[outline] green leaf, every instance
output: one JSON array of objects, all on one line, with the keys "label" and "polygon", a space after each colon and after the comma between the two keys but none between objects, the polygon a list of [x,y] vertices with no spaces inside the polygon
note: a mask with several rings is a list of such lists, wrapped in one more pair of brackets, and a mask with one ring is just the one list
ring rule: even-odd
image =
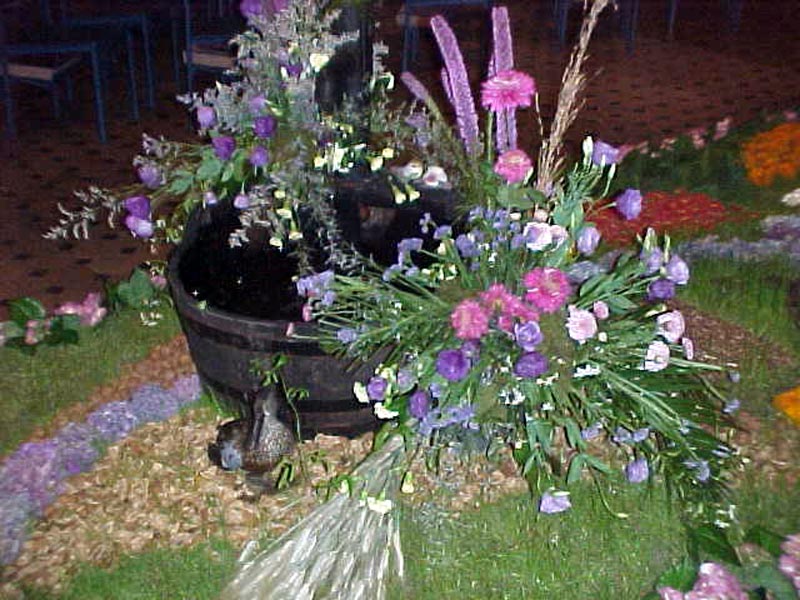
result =
[{"label": "green leaf", "polygon": [[580,448],[584,445],[580,433],[580,429],[575,421],[568,419],[565,423],[565,432],[569,445],[574,448]]},{"label": "green leaf", "polygon": [[186,193],[190,188],[193,182],[193,178],[190,174],[189,176],[182,176],[173,180],[168,187],[167,192],[171,195],[182,195]]},{"label": "green leaf", "polygon": [[582,454],[577,454],[572,459],[569,466],[567,476],[567,484],[572,484],[581,479],[583,469],[586,463],[586,455]]},{"label": "green leaf", "polygon": [[698,565],[686,557],[683,561],[672,566],[661,574],[657,580],[655,585],[656,589],[663,587],[670,587],[683,592],[691,590],[697,577]]},{"label": "green leaf", "polygon": [[43,320],[46,316],[46,311],[41,302],[33,298],[27,297],[14,300],[9,303],[9,315],[10,319],[22,327],[26,327],[26,323],[31,320]]},{"label": "green leaf", "polygon": [[122,282],[118,284],[114,291],[114,295],[123,305],[138,308],[143,306],[145,302],[153,298],[156,292],[148,275],[142,269],[135,269],[127,282]]},{"label": "green leaf", "polygon": [[770,597],[776,600],[797,600],[797,594],[792,583],[774,564],[762,564],[752,571],[747,570],[742,578],[743,581],[751,586],[772,592]]},{"label": "green leaf", "polygon": [[197,178],[205,181],[216,180],[222,170],[222,163],[217,159],[213,157],[206,157],[197,170],[196,174]]},{"label": "green leaf", "polygon": [[63,344],[77,344],[79,340],[79,334],[80,320],[77,315],[65,315],[63,316],[54,318],[45,340],[46,343],[51,346]]},{"label": "green leaf", "polygon": [[728,539],[725,531],[712,525],[707,524],[694,527],[687,527],[689,555],[695,560],[699,562],[702,556],[706,556],[717,559],[736,565],[740,565],[740,561],[734,547]]},{"label": "green leaf", "polygon": [[612,473],[612,468],[608,465],[596,457],[587,454],[583,456],[585,456],[586,464],[591,467],[603,473],[608,474]]},{"label": "green leaf", "polygon": [[782,553],[780,546],[784,539],[780,534],[760,526],[754,526],[747,531],[744,537],[744,541],[756,544],[761,547],[775,557],[779,557]]}]

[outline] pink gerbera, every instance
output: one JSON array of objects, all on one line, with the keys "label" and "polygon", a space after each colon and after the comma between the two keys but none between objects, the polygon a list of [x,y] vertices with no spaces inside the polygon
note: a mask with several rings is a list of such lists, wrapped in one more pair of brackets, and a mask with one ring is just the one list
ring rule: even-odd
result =
[{"label": "pink gerbera", "polygon": [[504,284],[498,283],[494,283],[485,291],[480,294],[480,299],[484,306],[492,313],[501,313],[505,311],[508,304],[515,297],[508,290]]},{"label": "pink gerbera", "polygon": [[524,151],[516,149],[507,151],[499,156],[494,166],[494,172],[502,177],[510,184],[522,182],[528,175],[533,166],[530,158]]},{"label": "pink gerbera", "polygon": [[571,291],[567,277],[560,269],[547,267],[537,267],[523,276],[523,283],[528,291],[524,299],[546,313],[551,313],[560,309],[565,303]]},{"label": "pink gerbera", "polygon": [[464,300],[455,307],[451,314],[450,318],[452,327],[454,328],[456,337],[463,340],[480,339],[483,335],[487,333],[489,326],[489,313],[480,303],[474,300]]},{"label": "pink gerbera", "polygon": [[521,107],[529,107],[532,101],[532,97],[536,92],[536,87],[534,79],[525,73],[513,70],[504,70],[482,83],[482,106],[496,112]]}]

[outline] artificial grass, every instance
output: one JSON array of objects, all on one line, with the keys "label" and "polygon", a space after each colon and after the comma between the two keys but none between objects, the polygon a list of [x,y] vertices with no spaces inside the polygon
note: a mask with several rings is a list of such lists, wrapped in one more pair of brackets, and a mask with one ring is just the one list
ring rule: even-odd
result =
[{"label": "artificial grass", "polygon": [[27,438],[36,427],[47,422],[61,409],[85,400],[93,389],[120,376],[124,371],[126,365],[143,359],[151,348],[170,339],[179,333],[180,329],[174,310],[164,310],[164,318],[154,327],[143,327],[137,310],[125,309],[109,317],[95,328],[82,330],[79,343],[75,345],[39,346],[31,355],[14,348],[0,348],[0,364],[4,365],[0,379],[0,456],[7,454]]}]

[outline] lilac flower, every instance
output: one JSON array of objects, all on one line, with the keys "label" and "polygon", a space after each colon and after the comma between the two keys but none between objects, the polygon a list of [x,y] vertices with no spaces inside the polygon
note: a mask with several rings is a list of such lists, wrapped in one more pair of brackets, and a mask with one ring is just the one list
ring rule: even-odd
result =
[{"label": "lilac flower", "polygon": [[30,518],[29,502],[25,496],[19,495],[0,495],[0,564],[4,565],[11,564],[17,557],[21,551],[22,545],[27,537],[28,522]]},{"label": "lilac flower", "polygon": [[250,207],[250,199],[247,193],[242,192],[236,195],[233,201],[233,206],[241,211]]},{"label": "lilac flower", "polygon": [[650,430],[647,426],[636,430],[632,432],[631,437],[632,442],[636,443],[640,443],[644,441],[648,438],[650,434]]},{"label": "lilac flower", "polygon": [[543,341],[543,335],[537,321],[528,321],[524,323],[516,323],[514,326],[514,338],[517,344],[526,352],[533,352],[536,346]]},{"label": "lilac flower", "polygon": [[468,152],[473,153],[479,151],[479,133],[478,118],[473,100],[467,73],[455,35],[446,20],[439,14],[430,19],[430,25],[439,46],[448,74],[448,79],[460,134]]},{"label": "lilac flower", "polygon": [[95,429],[86,423],[69,423],[61,429],[53,439],[57,445],[63,476],[70,476],[87,470],[95,463],[99,454],[95,442],[97,434]]},{"label": "lilac flower", "polygon": [[430,412],[430,398],[423,390],[417,390],[409,399],[409,412],[413,418],[422,419]]},{"label": "lilac flower", "polygon": [[645,270],[645,274],[651,275],[659,271],[663,263],[663,253],[661,249],[656,247],[649,251],[642,251],[641,259],[644,264]]},{"label": "lilac flower", "polygon": [[402,392],[410,390],[416,383],[417,379],[413,372],[408,368],[402,368],[398,370],[396,380],[398,389]]},{"label": "lilac flower", "polygon": [[608,318],[610,314],[609,308],[607,304],[602,300],[598,300],[593,303],[592,311],[596,319],[600,320],[604,320]]},{"label": "lilac flower", "polygon": [[270,158],[267,150],[262,146],[258,145],[253,147],[250,153],[249,157],[249,161],[252,166],[257,167],[263,167],[268,164]]},{"label": "lilac flower", "polygon": [[401,81],[403,82],[416,99],[423,103],[429,102],[431,98],[430,94],[426,87],[412,74],[409,72],[403,72],[400,76]]},{"label": "lilac flower", "polygon": [[199,126],[203,129],[207,129],[213,127],[216,123],[216,114],[214,108],[207,106],[201,106],[197,108],[197,118]]},{"label": "lilac flower", "polygon": [[455,244],[458,251],[462,258],[470,258],[480,256],[480,249],[472,237],[465,234],[460,234],[455,240]]},{"label": "lilac flower", "polygon": [[667,279],[679,285],[687,284],[690,276],[688,265],[677,255],[673,254],[665,266],[665,274]]},{"label": "lilac flower", "polygon": [[687,360],[693,360],[695,352],[694,346],[694,342],[689,338],[684,336],[681,340],[682,348],[683,346],[684,355]]},{"label": "lilac flower", "polygon": [[536,351],[524,353],[519,357],[514,365],[513,370],[514,374],[523,378],[535,378],[547,372],[549,368],[549,363],[547,357]]},{"label": "lilac flower", "polygon": [[425,212],[419,220],[420,231],[424,234],[427,234],[431,226],[434,226],[435,224],[429,212]]},{"label": "lilac flower", "polygon": [[174,415],[178,410],[180,402],[177,396],[156,385],[144,385],[134,392],[130,399],[129,408],[131,412],[136,418],[139,423],[164,421]]},{"label": "lilac flower", "polygon": [[194,374],[177,379],[169,391],[177,397],[181,407],[197,400],[202,392],[202,388],[198,374]]},{"label": "lilac flower", "polygon": [[349,344],[355,341],[358,336],[357,332],[353,329],[348,327],[343,327],[337,331],[336,336],[338,341],[344,344]]},{"label": "lilac flower", "polygon": [[707,481],[711,475],[709,464],[707,460],[686,460],[683,464],[687,467],[695,471],[695,475],[694,477],[697,481],[702,483]]},{"label": "lilac flower", "polygon": [[640,213],[642,209],[642,195],[640,191],[636,189],[628,188],[617,196],[615,204],[617,211],[627,220],[635,219]]},{"label": "lilac flower", "polygon": [[262,16],[264,12],[264,8],[262,0],[242,0],[239,7],[240,12],[245,19],[253,19],[251,18]]},{"label": "lilac flower", "polygon": [[434,382],[429,385],[428,390],[431,396],[436,399],[440,399],[444,394],[445,390],[441,384],[437,382]]},{"label": "lilac flower", "polygon": [[588,225],[581,229],[576,244],[578,251],[582,254],[587,256],[593,254],[599,243],[601,235],[598,229],[592,225]]},{"label": "lilac flower", "polygon": [[129,404],[123,401],[118,401],[109,403],[91,413],[87,418],[87,422],[97,430],[99,438],[108,442],[114,442],[119,440],[128,435],[139,423]]},{"label": "lilac flower", "polygon": [[450,381],[458,381],[464,378],[467,374],[470,368],[470,363],[466,356],[458,349],[450,349],[439,352],[436,362],[436,370],[441,376]]},{"label": "lilac flower", "polygon": [[383,281],[390,282],[392,278],[403,270],[402,265],[396,264],[391,265],[383,272],[382,277]]},{"label": "lilac flower", "polygon": [[204,192],[203,199],[206,206],[215,206],[218,202],[218,197],[214,192],[209,190],[209,191]]},{"label": "lilac flower", "polygon": [[[248,101],[248,105],[249,109],[252,114],[257,115],[261,114],[263,110],[267,107],[267,101],[264,95],[259,93],[252,97]],[[254,123],[254,130],[256,127],[256,123],[258,120],[257,118]],[[259,135],[258,131],[256,129],[256,135]]]},{"label": "lilac flower", "polygon": [[654,372],[660,371],[666,368],[669,364],[670,352],[669,348],[663,341],[655,340],[649,345],[645,355],[643,369],[647,371]]},{"label": "lilac flower", "polygon": [[451,237],[452,231],[452,227],[448,225],[442,225],[435,228],[433,235],[434,240],[440,240]]},{"label": "lilac flower", "polygon": [[297,290],[299,296],[309,298],[320,298],[333,282],[335,276],[333,270],[326,270],[326,271],[300,278],[297,282]]},{"label": "lilac flower", "polygon": [[[492,7],[493,45],[493,50],[490,64],[489,75],[494,75],[514,68],[513,47],[508,11],[506,7]],[[498,112],[496,122],[496,150],[501,153],[509,149],[515,149],[517,145],[517,132],[515,111],[511,109]]]},{"label": "lilac flower", "polygon": [[144,186],[148,188],[153,189],[160,187],[164,182],[163,174],[160,168],[156,165],[147,163],[140,166],[137,171],[137,175]]},{"label": "lilac flower", "polygon": [[129,214],[124,220],[124,225],[137,237],[145,239],[152,237],[154,233],[154,228],[153,224],[150,220],[137,217]]},{"label": "lilac flower", "polygon": [[681,338],[685,331],[685,321],[679,310],[667,312],[656,317],[657,325],[657,333],[662,336],[670,343],[677,343]]},{"label": "lilac flower", "polygon": [[256,136],[263,139],[271,137],[275,130],[276,126],[276,121],[274,117],[270,115],[258,117],[254,120],[253,128]]},{"label": "lilac flower", "polygon": [[569,266],[567,272],[568,281],[573,284],[580,285],[596,275],[603,273],[603,268],[595,262],[586,260],[576,262]]},{"label": "lilac flower", "polygon": [[470,362],[472,366],[478,361],[480,354],[481,345],[479,341],[474,339],[472,340],[467,340],[463,342],[460,348],[461,351],[464,355]]},{"label": "lilac flower", "polygon": [[551,244],[553,240],[551,228],[548,224],[534,221],[526,224],[522,232],[527,248],[534,252],[543,250]]},{"label": "lilac flower", "polygon": [[568,309],[569,313],[566,324],[570,338],[580,343],[587,341],[596,335],[598,331],[598,327],[595,317],[590,311],[583,309],[577,309],[574,305],[570,305]]},{"label": "lilac flower", "polygon": [[602,428],[602,424],[598,422],[590,426],[581,430],[580,434],[582,439],[585,441],[589,441],[599,436],[601,432]]},{"label": "lilac flower", "polygon": [[378,376],[373,376],[369,381],[366,388],[369,399],[375,401],[381,401],[384,399],[388,386],[388,382],[385,378]]},{"label": "lilac flower", "polygon": [[566,511],[571,508],[571,503],[569,497],[569,492],[556,491],[552,492],[548,491],[542,494],[539,505],[539,512],[546,514],[554,514]]},{"label": "lilac flower", "polygon": [[216,156],[221,160],[226,161],[231,158],[236,147],[236,141],[233,137],[226,135],[220,135],[212,138],[212,145]]},{"label": "lilac flower", "polygon": [[649,466],[647,460],[644,458],[639,458],[629,463],[625,468],[625,473],[627,480],[631,483],[641,483],[645,481],[649,478]]},{"label": "lilac flower", "polygon": [[662,301],[671,299],[675,294],[675,285],[672,281],[661,278],[650,283],[647,289],[647,298],[651,301]]},{"label": "lilac flower", "polygon": [[422,249],[423,241],[421,238],[406,238],[397,243],[398,257],[398,264],[404,263],[409,256],[411,252],[418,252]]},{"label": "lilac flower", "polygon": [[123,205],[125,209],[129,214],[129,215],[143,219],[149,220],[151,215],[151,207],[149,197],[140,195],[138,196],[133,196],[128,198],[123,201]]},{"label": "lilac flower", "polygon": [[619,149],[611,145],[600,140],[598,140],[593,143],[592,154],[592,163],[600,167],[616,164],[619,160],[620,153]]}]

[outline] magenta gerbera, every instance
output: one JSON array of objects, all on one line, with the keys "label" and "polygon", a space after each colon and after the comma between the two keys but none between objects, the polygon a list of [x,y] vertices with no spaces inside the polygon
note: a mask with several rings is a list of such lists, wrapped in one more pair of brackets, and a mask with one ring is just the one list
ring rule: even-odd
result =
[{"label": "magenta gerbera", "polygon": [[494,172],[502,177],[510,184],[522,182],[525,179],[532,168],[532,162],[529,156],[522,150],[517,149],[507,151],[500,155],[497,160],[494,167]]},{"label": "magenta gerbera", "polygon": [[521,107],[527,107],[531,105],[532,97],[536,92],[536,86],[533,78],[526,74],[515,70],[504,70],[482,83],[482,95],[481,100],[484,107],[496,112]]},{"label": "magenta gerbera", "polygon": [[571,291],[567,276],[557,268],[545,267],[537,267],[523,276],[523,283],[528,291],[524,299],[531,303],[544,312],[551,313],[560,309],[565,303]]},{"label": "magenta gerbera", "polygon": [[458,339],[469,340],[480,339],[483,335],[487,333],[489,326],[489,313],[480,303],[474,300],[464,300],[455,307],[451,314],[451,324],[455,330],[455,334]]}]

